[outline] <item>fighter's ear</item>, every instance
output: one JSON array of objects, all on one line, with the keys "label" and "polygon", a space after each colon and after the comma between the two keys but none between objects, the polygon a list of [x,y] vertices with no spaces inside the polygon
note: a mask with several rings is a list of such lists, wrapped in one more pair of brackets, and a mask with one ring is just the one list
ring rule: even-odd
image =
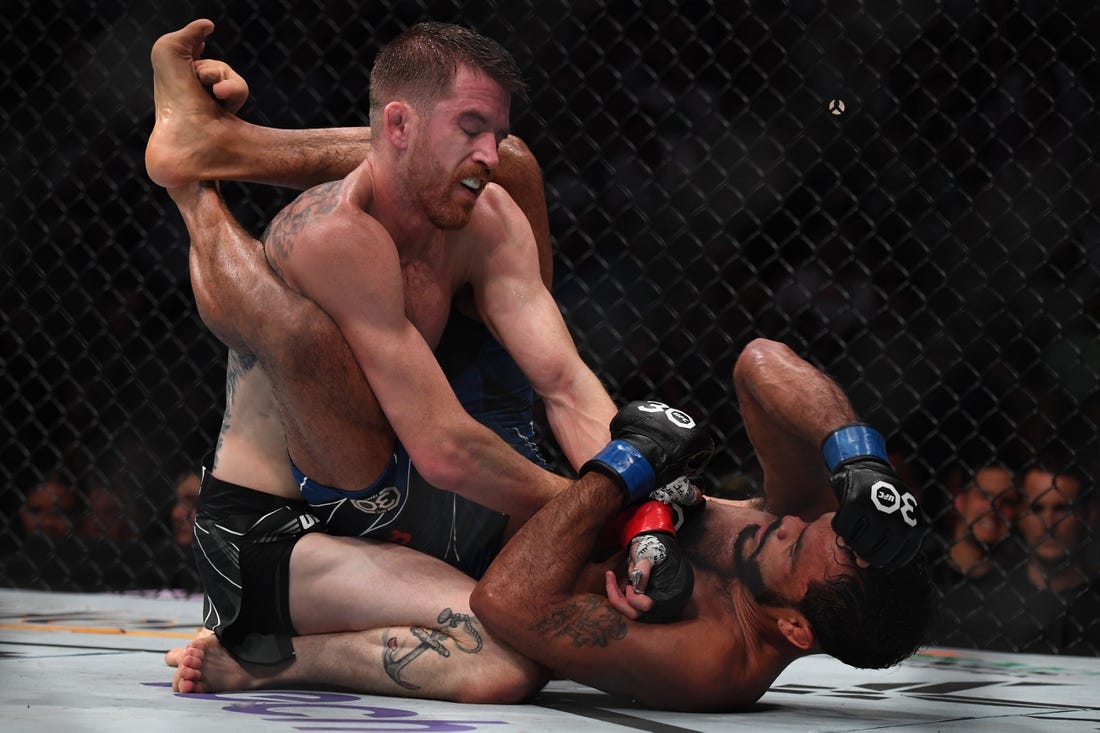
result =
[{"label": "fighter's ear", "polygon": [[383,123],[384,133],[393,145],[399,149],[403,150],[409,145],[409,136],[413,113],[411,107],[403,101],[391,101],[383,109]]},{"label": "fighter's ear", "polygon": [[778,617],[776,621],[778,629],[785,639],[795,647],[804,651],[808,651],[814,646],[815,638],[813,631],[806,617],[793,609],[785,609],[784,613]]}]

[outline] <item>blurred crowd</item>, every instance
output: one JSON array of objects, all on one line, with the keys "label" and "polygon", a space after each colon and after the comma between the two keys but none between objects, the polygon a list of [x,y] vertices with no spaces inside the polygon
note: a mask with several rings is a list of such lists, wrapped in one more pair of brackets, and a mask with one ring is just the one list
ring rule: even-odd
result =
[{"label": "blurred crowd", "polygon": [[949,494],[951,501],[934,542],[926,549],[937,558],[934,578],[944,598],[935,640],[937,644],[1022,652],[1100,655],[1100,561],[1095,540],[1100,509],[1095,492],[1081,471],[1064,457],[1043,455],[1019,467],[993,461],[972,467],[956,467],[950,475]]},{"label": "blurred crowd", "polygon": [[[933,521],[924,545],[942,601],[930,644],[1018,652],[1100,655],[1100,545],[1096,540],[1100,525],[1100,500],[1072,453],[1049,449],[1017,465],[997,458],[953,463],[933,484],[926,483],[901,454],[891,453],[902,479],[922,493],[925,509]],[[168,502],[153,520],[140,517],[133,497],[99,482],[84,490],[58,472],[29,488],[19,514],[23,537],[19,553],[27,562],[9,566],[9,574],[17,585],[103,590],[123,588],[170,589],[194,593],[199,588],[191,554],[192,528],[199,492],[200,476],[190,470],[175,477]],[[707,492],[724,498],[752,498],[760,494],[760,483],[751,473],[732,474]]]},{"label": "blurred crowd", "polygon": [[[934,480],[923,479],[921,468],[910,463],[901,452],[889,451],[901,478],[921,494],[923,506],[932,523],[923,545],[941,601],[930,645],[1034,653],[1100,656],[1100,500],[1075,454],[1060,446],[1047,448],[1030,457],[988,457],[954,461]],[[708,493],[727,498],[751,498],[760,494],[759,471],[730,474]]]},{"label": "blurred crowd", "polygon": [[170,501],[156,509],[153,517],[143,512],[150,506],[147,500],[99,481],[85,488],[59,470],[28,488],[18,514],[22,537],[5,562],[9,582],[20,587],[84,591],[129,590],[167,590],[192,593],[200,589],[191,553],[192,529],[199,493],[199,476],[190,470],[177,476],[172,484]]}]

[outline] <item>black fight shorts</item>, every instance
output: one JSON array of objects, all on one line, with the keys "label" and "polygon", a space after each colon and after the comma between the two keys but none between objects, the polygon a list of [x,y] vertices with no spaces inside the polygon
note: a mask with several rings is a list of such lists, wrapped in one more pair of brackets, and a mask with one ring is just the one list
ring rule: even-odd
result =
[{"label": "black fight shorts", "polygon": [[226,649],[242,661],[260,664],[275,664],[293,657],[291,639],[295,634],[289,611],[289,562],[292,549],[301,536],[321,527],[304,502],[287,500],[216,479],[204,467],[194,527],[193,549],[204,590],[204,625],[214,631]]}]

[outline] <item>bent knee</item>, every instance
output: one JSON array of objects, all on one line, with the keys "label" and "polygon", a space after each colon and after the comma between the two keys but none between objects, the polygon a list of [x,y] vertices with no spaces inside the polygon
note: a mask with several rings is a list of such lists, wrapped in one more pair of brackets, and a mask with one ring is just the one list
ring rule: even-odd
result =
[{"label": "bent knee", "polygon": [[476,704],[516,704],[524,702],[536,694],[548,682],[549,674],[545,669],[526,659],[519,659],[490,665],[467,676],[456,698],[457,702]]}]

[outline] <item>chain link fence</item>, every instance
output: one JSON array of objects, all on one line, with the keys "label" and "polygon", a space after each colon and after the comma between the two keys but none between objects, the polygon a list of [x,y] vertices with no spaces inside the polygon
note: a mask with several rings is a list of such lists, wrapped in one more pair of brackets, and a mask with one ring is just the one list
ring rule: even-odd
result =
[{"label": "chain link fence", "polygon": [[[218,23],[206,55],[227,59],[250,80],[253,97],[241,114],[259,123],[288,127],[359,126],[367,119],[367,71],[377,47],[409,24],[426,18],[463,23],[505,43],[529,77],[530,100],[514,106],[512,123],[543,164],[556,251],[555,292],[583,354],[619,401],[655,397],[708,416],[723,445],[710,467],[710,491],[739,497],[757,492],[760,476],[731,394],[731,369],[740,348],[757,335],[782,341],[839,381],[863,416],[886,434],[898,468],[921,491],[936,534],[926,542],[945,596],[941,642],[1035,651],[1100,652],[1094,542],[1100,388],[1100,170],[1097,166],[1100,12],[1090,0],[790,2],[381,2],[18,2],[3,7],[3,240],[0,537],[0,585],[60,590],[196,589],[190,553],[172,534],[189,501],[176,502],[177,486],[214,445],[223,404],[224,350],[202,327],[190,298],[186,234],[171,202],[143,173],[143,150],[153,122],[149,49],[156,36],[203,15]],[[1074,470],[1078,480],[1051,514],[1042,504],[1053,495],[967,490],[979,469],[1000,461],[1018,488],[1033,461],[1054,455],[1057,471]],[[292,192],[235,184],[225,191],[244,226],[258,232]],[[1035,521],[1058,550],[1041,566],[1080,578],[1034,594]],[[993,554],[992,573],[960,573],[959,548]]]}]

